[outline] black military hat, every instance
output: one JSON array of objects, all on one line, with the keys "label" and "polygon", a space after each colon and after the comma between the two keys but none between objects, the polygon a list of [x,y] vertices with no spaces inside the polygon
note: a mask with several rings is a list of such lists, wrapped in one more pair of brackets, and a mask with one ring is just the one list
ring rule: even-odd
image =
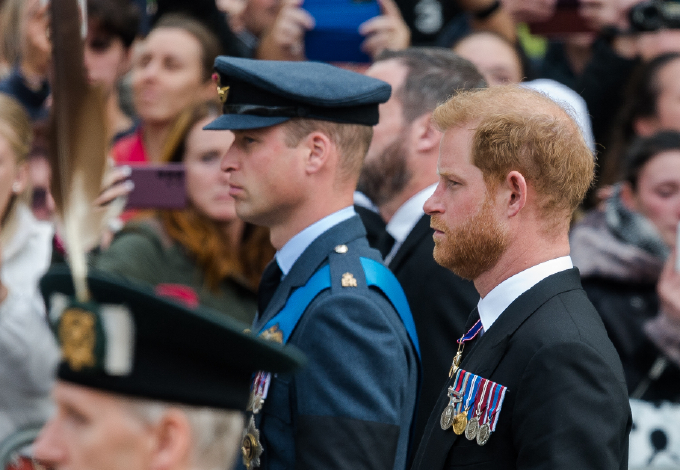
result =
[{"label": "black military hat", "polygon": [[150,289],[110,275],[91,273],[88,277],[88,286],[92,299],[84,303],[75,300],[72,278],[67,267],[49,271],[41,281],[40,286],[62,353],[62,358],[57,374],[59,379],[92,388],[144,398],[217,408],[246,410],[253,373],[259,370],[274,372],[290,372],[301,366],[304,356],[295,348],[260,339],[243,331],[244,325],[217,312],[200,308],[191,309],[172,300],[160,297]]},{"label": "black military hat", "polygon": [[265,61],[221,56],[216,59],[215,65],[218,93],[223,105],[223,114],[204,128],[215,130],[227,129],[234,130],[260,128],[279,124],[296,117],[372,126],[378,123],[378,104],[386,102],[391,94],[391,86],[383,81],[323,63],[306,62]]}]

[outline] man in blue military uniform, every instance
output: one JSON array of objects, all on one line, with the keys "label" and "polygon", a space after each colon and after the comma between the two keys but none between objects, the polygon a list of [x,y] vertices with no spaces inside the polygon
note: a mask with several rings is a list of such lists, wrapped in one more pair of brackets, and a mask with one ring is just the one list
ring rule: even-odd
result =
[{"label": "man in blue military uniform", "polygon": [[237,139],[222,161],[222,169],[230,173],[230,194],[235,198],[237,214],[246,221],[269,227],[277,256],[266,270],[260,287],[258,315],[252,329],[261,336],[298,346],[308,357],[307,367],[294,376],[259,373],[254,381],[242,449],[244,465],[249,469],[404,469],[419,380],[419,352],[413,321],[402,289],[380,260],[380,254],[368,246],[363,225],[353,209],[353,194],[378,114],[378,104],[387,100],[391,92],[387,83],[324,64],[262,61],[221,57],[216,60],[219,94],[224,104],[224,114],[206,128],[234,130]]}]

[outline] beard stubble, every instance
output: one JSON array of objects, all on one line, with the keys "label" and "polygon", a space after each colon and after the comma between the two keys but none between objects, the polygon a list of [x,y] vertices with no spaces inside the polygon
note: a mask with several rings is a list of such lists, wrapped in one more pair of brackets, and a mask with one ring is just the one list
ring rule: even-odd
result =
[{"label": "beard stubble", "polygon": [[375,158],[364,163],[358,183],[357,190],[365,194],[377,207],[390,201],[404,189],[412,177],[411,173],[407,167],[406,157],[405,139],[403,133],[379,155]]},{"label": "beard stubble", "polygon": [[436,262],[464,279],[473,280],[493,267],[498,261],[507,248],[508,242],[508,235],[500,223],[495,219],[492,207],[492,201],[487,193],[484,203],[477,213],[469,217],[459,226],[451,230],[447,229],[445,225],[437,215],[431,216],[431,226],[445,234],[445,239],[435,239],[435,246],[433,255]]}]

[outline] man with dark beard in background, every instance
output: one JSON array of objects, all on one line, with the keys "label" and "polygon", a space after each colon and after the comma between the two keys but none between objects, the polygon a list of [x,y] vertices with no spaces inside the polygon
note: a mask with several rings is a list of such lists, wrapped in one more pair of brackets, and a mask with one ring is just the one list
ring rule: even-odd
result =
[{"label": "man with dark beard in background", "polygon": [[[381,216],[387,223],[386,230],[375,235],[376,245],[385,257],[385,261],[401,283],[412,310],[421,344],[423,379],[419,400],[413,444],[415,450],[457,348],[450,338],[460,336],[469,313],[480,298],[471,282],[462,279],[436,263],[431,255],[434,245],[429,217],[422,210],[423,202],[433,193],[438,178],[436,168],[441,133],[431,124],[431,115],[436,106],[459,90],[486,86],[482,76],[471,63],[446,49],[426,48],[411,48],[405,50],[384,52],[367,71],[367,75],[389,82],[394,89],[391,98],[379,107],[380,119],[374,132],[359,182],[359,188],[378,206]],[[364,213],[359,212],[369,231],[371,226]]]},{"label": "man with dark beard in background", "polygon": [[482,299],[469,318],[453,366],[431,414],[414,461],[413,470],[465,469],[574,469],[611,470],[628,468],[628,435],[632,423],[621,363],[598,315],[581,286],[579,274],[571,262],[568,232],[572,213],[581,202],[593,179],[594,161],[575,121],[558,105],[542,94],[514,86],[503,86],[456,95],[435,110],[433,120],[443,133],[438,164],[439,184],[424,206],[434,229],[434,257],[438,263],[473,282]]}]

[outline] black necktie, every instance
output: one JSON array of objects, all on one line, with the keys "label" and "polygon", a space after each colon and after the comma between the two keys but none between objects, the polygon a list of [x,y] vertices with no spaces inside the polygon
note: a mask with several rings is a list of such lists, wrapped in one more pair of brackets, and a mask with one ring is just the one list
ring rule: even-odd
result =
[{"label": "black necktie", "polygon": [[384,229],[379,235],[377,239],[375,248],[379,250],[384,259],[390,252],[395,243],[395,239]]},{"label": "black necktie", "polygon": [[259,315],[262,315],[266,309],[281,281],[282,272],[275,258],[268,264],[263,273],[258,290],[258,309]]}]

